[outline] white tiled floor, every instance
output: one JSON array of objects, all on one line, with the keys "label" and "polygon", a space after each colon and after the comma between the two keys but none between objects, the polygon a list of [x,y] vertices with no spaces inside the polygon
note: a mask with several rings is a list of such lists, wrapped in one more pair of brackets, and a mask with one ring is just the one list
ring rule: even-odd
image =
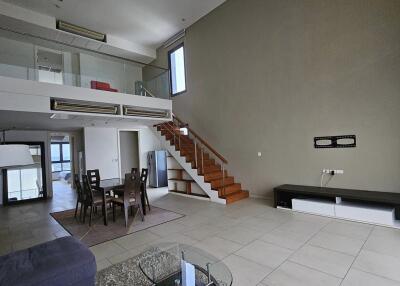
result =
[{"label": "white tiled floor", "polygon": [[[96,257],[99,270],[137,255],[148,246],[162,242],[175,241],[199,247],[219,258],[230,268],[234,279],[233,286],[318,286],[342,285],[347,286],[400,286],[400,231],[393,229],[291,212],[272,208],[271,202],[257,199],[249,199],[226,206],[169,194],[162,190],[149,190],[151,204],[166,209],[185,214],[184,218],[104,243],[91,248]],[[62,228],[47,214],[51,211],[74,208],[74,198],[56,197],[53,200],[45,203],[5,208],[0,208],[0,253],[5,253],[45,241],[65,234]]]}]

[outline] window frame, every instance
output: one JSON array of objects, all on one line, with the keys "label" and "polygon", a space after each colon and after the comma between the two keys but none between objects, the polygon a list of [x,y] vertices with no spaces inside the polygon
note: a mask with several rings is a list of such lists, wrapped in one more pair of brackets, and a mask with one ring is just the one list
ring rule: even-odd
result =
[{"label": "window frame", "polygon": [[[71,142],[51,142],[51,145],[59,145],[59,150],[60,159],[59,161],[55,161],[51,160],[51,170],[53,164],[61,164],[61,171],[52,171],[52,173],[59,173],[64,171],[69,172],[67,171],[71,171],[71,160],[64,160],[63,150],[62,146],[67,144],[71,146],[70,143]],[[70,165],[70,170],[64,170],[63,165],[63,163],[69,163]]]},{"label": "window frame", "polygon": [[[168,52],[168,60],[169,74],[170,92],[171,97],[174,97],[182,94],[186,92],[187,92],[187,85],[186,76],[187,78],[186,70],[186,66],[185,51],[184,42],[181,43],[170,50]],[[178,49],[183,48],[184,62],[185,85],[185,89],[182,91],[175,93],[173,93],[172,86],[172,78],[171,59],[171,54],[178,50]]]}]

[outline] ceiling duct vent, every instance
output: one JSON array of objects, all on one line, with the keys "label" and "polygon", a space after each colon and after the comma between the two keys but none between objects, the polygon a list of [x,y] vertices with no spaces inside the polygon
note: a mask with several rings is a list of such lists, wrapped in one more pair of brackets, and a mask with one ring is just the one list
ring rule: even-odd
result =
[{"label": "ceiling duct vent", "polygon": [[107,42],[106,39],[106,35],[102,33],[101,33],[91,30],[72,24],[59,20],[57,22],[57,29],[74,34],[102,42]]},{"label": "ceiling duct vent", "polygon": [[164,41],[163,47],[166,48],[170,47],[171,46],[175,43],[181,39],[185,37],[186,33],[186,30],[184,29],[182,30],[173,36],[165,42]]},{"label": "ceiling duct vent", "polygon": [[116,115],[120,115],[119,109],[119,105],[111,104],[101,104],[82,101],[74,101],[62,99],[56,99],[52,98],[51,101],[51,110],[58,111],[76,112],[81,113],[92,113],[97,114]]},{"label": "ceiling duct vent", "polygon": [[128,116],[142,117],[157,118],[170,118],[170,114],[169,111],[165,110],[157,109],[152,109],[144,108],[129,106],[123,106],[123,115]]}]

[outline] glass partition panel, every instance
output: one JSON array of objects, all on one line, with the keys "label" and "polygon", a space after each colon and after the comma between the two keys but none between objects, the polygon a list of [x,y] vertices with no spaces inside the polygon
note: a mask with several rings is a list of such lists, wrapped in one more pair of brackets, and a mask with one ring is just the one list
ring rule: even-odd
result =
[{"label": "glass partition panel", "polygon": [[[72,48],[66,46],[58,45],[59,50],[52,49],[40,46],[24,41],[12,38],[0,37],[0,76],[22,79],[37,81],[47,83],[79,87],[99,90],[111,92],[149,96],[161,98],[169,98],[169,74],[168,69],[151,65],[148,65],[132,61]],[[142,89],[137,89],[137,82],[143,82],[142,86],[149,91],[145,94]]]}]

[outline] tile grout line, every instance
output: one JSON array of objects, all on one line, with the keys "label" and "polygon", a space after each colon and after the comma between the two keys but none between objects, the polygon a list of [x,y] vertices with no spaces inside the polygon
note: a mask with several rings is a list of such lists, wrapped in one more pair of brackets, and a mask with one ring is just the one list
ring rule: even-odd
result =
[{"label": "tile grout line", "polygon": [[391,281],[398,284],[399,282],[398,280],[394,280],[391,278],[386,277],[378,274],[373,273],[363,270],[357,268],[353,268],[356,270],[364,273],[369,274],[373,276],[374,276],[387,280]]},{"label": "tile grout line", "polygon": [[[257,240],[259,240],[264,243],[269,244],[288,250],[293,251],[291,255],[275,268],[273,268],[268,266],[264,266],[273,270],[268,274],[261,279],[258,283],[262,283],[263,280],[274,272],[284,263],[295,253],[317,234],[327,225],[332,221],[330,220],[320,227],[318,231],[302,244],[297,250],[290,249],[271,243],[261,240],[257,238],[248,243],[249,244],[244,245],[240,248],[234,252],[226,256],[220,260],[221,262],[226,258],[231,255],[234,255],[253,263],[259,264],[259,263],[250,259],[248,259],[237,254],[237,252],[238,252],[250,244],[256,241]],[[270,230],[268,231],[271,232],[277,229],[283,225],[290,222],[289,220],[278,225]],[[291,231],[287,231],[292,233],[294,233]],[[227,239],[225,240],[232,241],[228,239]],[[305,222],[309,222],[307,221],[302,221]],[[267,234],[266,232],[264,235]],[[320,270],[315,270],[318,271]]]},{"label": "tile grout line", "polygon": [[346,272],[345,276],[344,276],[342,281],[339,286],[341,286],[343,282],[347,276],[350,270],[354,264],[359,255],[363,249],[366,243],[370,237],[373,231],[376,227],[377,226],[373,226],[370,230],[368,235],[362,246],[355,257],[354,258],[350,266]]},{"label": "tile grout line", "polygon": [[[290,255],[279,265],[270,273],[263,278],[260,282],[261,282],[264,280],[279,269],[284,263],[288,261],[293,262],[289,260],[289,259],[299,251],[324,228],[327,225],[332,221],[328,221],[325,225],[321,226],[321,228],[307,240],[296,250],[295,249],[291,255]],[[323,273],[325,272],[320,271],[320,270],[309,267],[307,267]],[[298,263],[297,263],[295,263],[302,266],[306,266]],[[336,276],[329,274],[330,275],[336,277]]]}]

